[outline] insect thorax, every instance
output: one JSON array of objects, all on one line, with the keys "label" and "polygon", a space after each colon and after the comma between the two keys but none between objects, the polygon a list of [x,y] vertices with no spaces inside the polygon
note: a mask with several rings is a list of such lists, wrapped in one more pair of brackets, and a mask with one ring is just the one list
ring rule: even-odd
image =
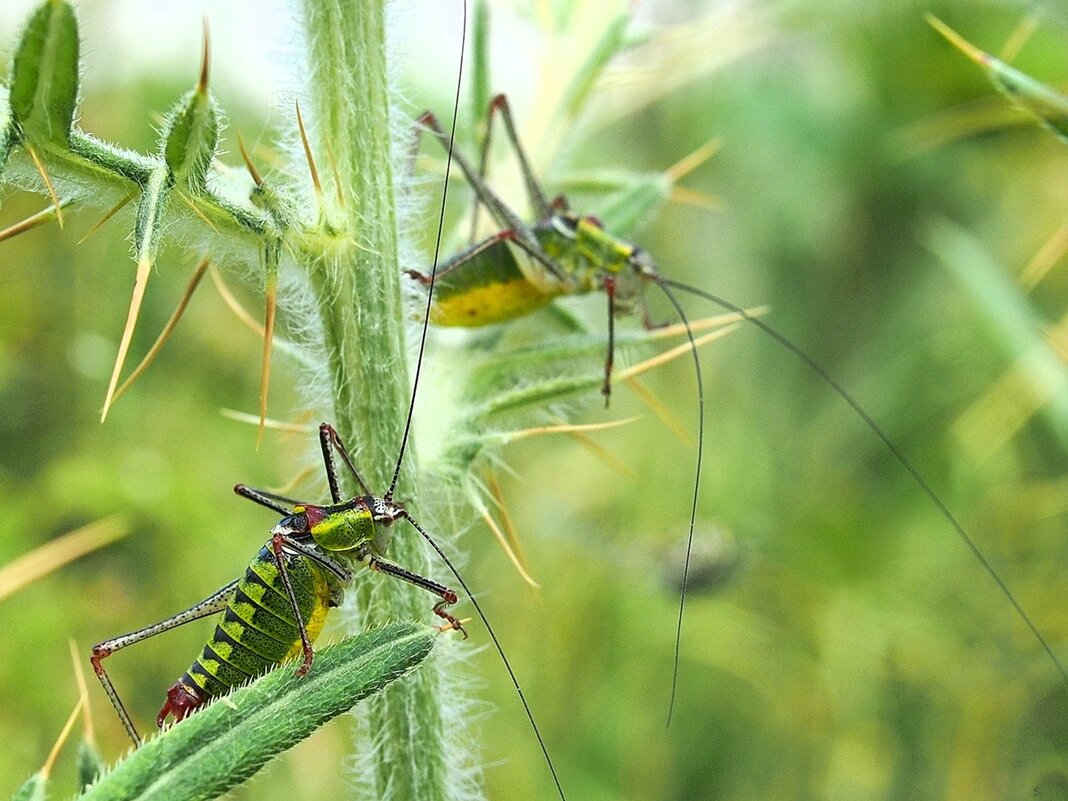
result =
[{"label": "insect thorax", "polygon": [[595,219],[558,216],[552,218],[548,224],[535,229],[535,234],[547,254],[554,259],[575,282],[572,292],[581,293],[602,290],[606,277],[614,280],[617,314],[628,314],[644,290],[645,282],[632,263],[632,258],[637,251],[635,246],[610,234]]},{"label": "insect thorax", "polygon": [[363,547],[372,542],[375,536],[375,517],[368,501],[373,499],[358,497],[342,504],[318,507],[309,506],[304,510],[308,519],[309,531],[316,544],[325,550],[333,552],[349,551]]}]

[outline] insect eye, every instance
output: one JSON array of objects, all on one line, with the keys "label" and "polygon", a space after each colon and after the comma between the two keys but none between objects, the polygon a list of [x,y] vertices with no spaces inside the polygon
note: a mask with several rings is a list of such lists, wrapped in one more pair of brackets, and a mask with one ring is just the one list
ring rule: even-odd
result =
[{"label": "insect eye", "polygon": [[630,256],[629,260],[631,264],[636,270],[640,274],[655,276],[657,273],[656,265],[648,251],[641,248],[635,247]]}]

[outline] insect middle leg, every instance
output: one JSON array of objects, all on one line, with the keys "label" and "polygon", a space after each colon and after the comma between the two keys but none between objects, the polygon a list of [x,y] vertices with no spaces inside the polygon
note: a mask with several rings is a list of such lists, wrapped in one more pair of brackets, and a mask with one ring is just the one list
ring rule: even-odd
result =
[{"label": "insect middle leg", "polygon": [[286,564],[285,550],[296,551],[305,556],[328,568],[343,581],[347,581],[352,577],[348,570],[318,550],[276,530],[270,544],[277,569],[293,614],[293,618],[298,630],[302,648],[303,662],[296,672],[298,676],[305,676],[313,663],[314,653],[311,640]]},{"label": "insect middle leg", "polygon": [[131,718],[103,666],[103,660],[117,651],[187,623],[224,610],[233,596],[238,580],[231,582],[188,609],[162,621],[139,630],[104,641],[93,646],[90,661],[95,672],[126,730],[135,744],[140,745],[141,739]]}]

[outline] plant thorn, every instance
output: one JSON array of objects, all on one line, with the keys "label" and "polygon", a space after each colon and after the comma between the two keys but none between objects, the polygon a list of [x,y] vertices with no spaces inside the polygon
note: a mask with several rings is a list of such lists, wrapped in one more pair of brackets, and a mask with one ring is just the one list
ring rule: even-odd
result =
[{"label": "plant thorn", "polygon": [[203,18],[203,39],[201,67],[197,90],[201,94],[205,94],[208,88],[210,61],[210,32],[208,18],[206,13]]},{"label": "plant thorn", "polygon": [[315,161],[306,132],[300,109],[299,102],[295,102],[296,118],[307,163],[314,189],[321,202],[323,197],[323,192],[318,172]]},{"label": "plant thorn", "polygon": [[153,264],[150,259],[144,258],[139,261],[127,319],[121,339],[113,370],[101,415],[101,422],[105,421],[114,399],[115,392],[136,324]]},{"label": "plant thorn", "polygon": [[237,135],[239,150],[246,167],[254,182],[258,186],[262,186],[264,182],[260,174],[255,166],[247,149],[239,129]]},{"label": "plant thorn", "polygon": [[197,266],[191,279],[177,307],[171,316],[158,337],[142,360],[115,392],[112,403],[116,402],[148,368],[154,360],[179,322],[210,263],[210,256],[205,255]]},{"label": "plant thorn", "polygon": [[46,185],[47,190],[52,200],[55,211],[55,216],[60,228],[64,227],[62,212],[63,203],[61,203],[53,183],[48,173],[35,148],[28,144],[24,148],[30,156],[37,171]]},{"label": "plant thorn", "polygon": [[79,245],[83,243],[106,223],[123,208],[134,199],[135,194],[131,193],[126,196],[105,213],[83,236],[78,242]]},{"label": "plant thorn", "polygon": [[924,17],[928,23],[949,42],[966,56],[982,67],[988,66],[992,57],[969,42],[933,14],[927,13]]}]

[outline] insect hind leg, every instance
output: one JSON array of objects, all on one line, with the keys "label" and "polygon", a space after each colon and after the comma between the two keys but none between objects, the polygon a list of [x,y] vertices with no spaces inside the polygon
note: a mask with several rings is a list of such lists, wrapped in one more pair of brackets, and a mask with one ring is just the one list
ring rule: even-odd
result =
[{"label": "insect hind leg", "polygon": [[507,97],[502,93],[494,97],[490,103],[487,115],[487,132],[483,152],[482,174],[485,172],[485,161],[488,157],[490,134],[495,113],[499,112],[504,124],[506,134],[520,166],[529,200],[539,220],[546,220],[551,216],[553,208],[562,205],[566,209],[567,203],[563,196],[559,196],[550,204],[541,185],[537,179],[520,142]]},{"label": "insect hind leg", "polygon": [[90,659],[94,671],[101,683],[128,734],[135,744],[139,746],[142,741],[132,720],[103,665],[103,660],[118,651],[137,643],[189,622],[205,617],[225,609],[239,581],[234,580],[206,598],[184,611],[164,620],[136,631],[103,641],[93,646]]}]

